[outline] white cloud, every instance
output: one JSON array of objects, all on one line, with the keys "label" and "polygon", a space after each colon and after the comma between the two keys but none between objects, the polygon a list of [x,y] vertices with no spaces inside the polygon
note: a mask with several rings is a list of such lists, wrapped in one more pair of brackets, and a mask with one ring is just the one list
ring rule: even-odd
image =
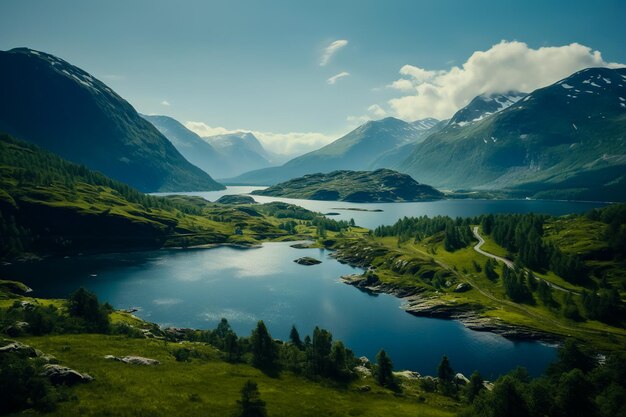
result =
[{"label": "white cloud", "polygon": [[387,113],[382,107],[376,104],[369,106],[367,110],[373,116],[379,118],[386,117]]},{"label": "white cloud", "polygon": [[320,62],[320,66],[324,66],[328,64],[333,55],[337,53],[340,49],[344,47],[348,44],[348,40],[335,40],[330,45],[325,48]]},{"label": "white cloud", "polygon": [[171,104],[166,100],[162,100],[160,104],[164,106],[168,106],[168,108]]},{"label": "white cloud", "polygon": [[395,116],[407,120],[414,120],[426,117],[447,118],[479,94],[488,93],[501,93],[513,90],[528,92],[546,86],[566,77],[579,70],[589,67],[600,66],[616,67],[624,65],[604,61],[600,52],[583,45],[575,43],[557,47],[544,47],[533,49],[523,42],[511,41],[503,41],[484,51],[475,51],[462,66],[454,66],[447,70],[430,70],[410,65],[403,66],[399,73],[405,77],[393,82],[389,87],[412,94],[392,99],[388,103]]},{"label": "white cloud", "polygon": [[221,127],[211,127],[206,124],[202,122],[187,121],[184,124],[185,127],[200,136],[205,137],[225,134],[234,133],[238,132],[238,130],[231,130]]},{"label": "white cloud", "polygon": [[254,134],[268,151],[282,155],[292,157],[317,149],[333,141],[342,135],[331,135],[315,132],[295,132],[281,133],[254,131],[244,129],[232,130],[221,127],[212,127],[202,122],[187,121],[183,124],[189,129],[202,137],[239,132],[250,132]]},{"label": "white cloud", "polygon": [[350,73],[343,71],[329,78],[328,77],[327,83],[331,85],[335,84],[338,80],[344,77],[350,76]]},{"label": "white cloud", "polygon": [[358,116],[348,116],[346,119],[352,129],[358,126],[371,120],[375,120],[383,118],[388,115],[387,111],[377,104],[373,104],[367,108],[367,114],[362,115]]}]

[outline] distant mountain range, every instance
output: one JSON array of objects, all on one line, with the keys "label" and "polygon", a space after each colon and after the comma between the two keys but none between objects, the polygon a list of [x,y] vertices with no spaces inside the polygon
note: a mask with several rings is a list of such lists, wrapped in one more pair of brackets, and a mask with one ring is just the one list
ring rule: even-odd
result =
[{"label": "distant mountain range", "polygon": [[395,158],[389,153],[405,145],[419,143],[430,129],[437,125],[437,119],[426,119],[412,123],[408,123],[398,119],[389,117],[378,121],[370,121],[361,126],[326,146],[293,159],[281,166],[251,171],[237,177],[225,180],[227,183],[269,185],[284,181],[307,174],[321,172],[329,172],[337,170],[366,170],[380,167],[380,158]]},{"label": "distant mountain range", "polygon": [[0,51],[0,129],[20,139],[29,141],[58,154],[67,159],[84,165],[146,192],[161,191],[183,191],[224,189],[210,175],[188,162],[165,137],[139,115],[131,105],[103,83],[84,71],[52,55],[25,48],[18,48],[7,51]]},{"label": "distant mountain range", "polygon": [[447,121],[429,120],[425,123],[407,123],[391,118],[368,122],[327,146],[294,159],[279,167],[249,172],[228,181],[233,183],[270,185],[307,174],[329,172],[339,169],[363,169],[392,168],[408,174],[419,180],[441,189],[466,190],[503,190],[510,195],[521,197],[625,201],[626,196],[626,69],[591,68],[579,72],[550,86],[533,91],[529,94],[516,92],[478,96]]},{"label": "distant mountain range", "polygon": [[508,107],[485,117],[474,114],[465,118],[465,108],[459,111],[445,128],[431,135],[414,149],[413,153],[399,166],[401,171],[439,188],[506,189],[522,197],[626,201],[626,69],[590,68],[579,72],[550,86],[536,90]]},{"label": "distant mountain range", "polygon": [[156,115],[141,115],[155,126],[165,137],[169,139],[179,152],[188,160],[216,178],[222,178],[235,176],[251,169],[257,169],[271,166],[271,156],[252,133],[246,132],[239,132],[208,137],[201,137],[187,128],[180,122],[168,116]]}]

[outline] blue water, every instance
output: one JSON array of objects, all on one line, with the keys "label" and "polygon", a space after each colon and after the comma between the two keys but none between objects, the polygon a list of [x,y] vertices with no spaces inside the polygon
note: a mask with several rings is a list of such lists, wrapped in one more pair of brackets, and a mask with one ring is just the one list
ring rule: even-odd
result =
[{"label": "blue water", "polygon": [[[329,252],[317,249],[293,249],[286,243],[268,243],[257,249],[221,247],[211,249],[169,250],[50,259],[41,262],[0,267],[1,276],[22,280],[35,289],[34,296],[51,297],[65,297],[76,288],[83,286],[97,293],[100,299],[108,301],[118,308],[138,307],[137,316],[164,325],[198,328],[214,328],[222,317],[226,317],[238,334],[248,335],[258,320],[263,319],[274,337],[287,339],[292,324],[296,325],[302,336],[310,334],[316,325],[328,329],[359,356],[366,355],[372,360],[379,349],[384,348],[390,355],[397,369],[410,369],[426,374],[434,374],[442,355],[448,355],[455,369],[468,375],[477,368],[486,378],[493,378],[519,365],[527,367],[532,374],[540,374],[555,357],[555,349],[536,342],[514,342],[493,334],[473,331],[454,321],[415,317],[401,310],[401,300],[389,295],[372,296],[340,282],[339,276],[362,272],[328,257]],[[298,265],[292,261],[303,256],[311,256],[322,261],[320,265],[308,266]]]},{"label": "blue water", "polygon": [[[470,217],[492,213],[541,213],[553,215],[560,215],[585,212],[595,208],[604,207],[606,203],[535,200],[445,200],[405,203],[373,203],[367,204],[330,201],[320,201],[259,196],[251,195],[257,202],[262,203],[274,201],[281,201],[298,205],[310,210],[323,213],[335,212],[340,214],[331,218],[339,220],[348,220],[353,217],[357,225],[372,229],[380,225],[387,225],[395,223],[400,218],[406,217],[427,215],[431,217],[439,215],[445,215],[453,217]],[[200,196],[210,201],[214,201],[223,195],[232,194],[247,194],[254,190],[262,189],[266,187],[238,186],[229,186],[226,190],[211,192],[193,192],[181,194]],[[371,212],[336,209],[357,208],[370,210],[379,209],[383,212]]]}]

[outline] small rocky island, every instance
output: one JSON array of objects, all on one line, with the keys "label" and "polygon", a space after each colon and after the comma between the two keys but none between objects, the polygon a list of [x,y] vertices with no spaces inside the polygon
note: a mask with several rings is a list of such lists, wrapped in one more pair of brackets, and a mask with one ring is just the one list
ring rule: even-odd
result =
[{"label": "small rocky island", "polygon": [[294,260],[294,262],[302,265],[309,266],[319,264],[322,262],[314,258],[308,257],[304,257]]},{"label": "small rocky island", "polygon": [[344,170],[331,172],[326,174],[322,173],[310,174],[275,185],[263,190],[256,190],[252,194],[268,196],[316,200],[340,201],[362,203],[391,202],[406,202],[441,199],[444,197],[443,193],[428,185],[420,184],[408,175],[387,169],[381,169],[373,171],[354,171]]}]

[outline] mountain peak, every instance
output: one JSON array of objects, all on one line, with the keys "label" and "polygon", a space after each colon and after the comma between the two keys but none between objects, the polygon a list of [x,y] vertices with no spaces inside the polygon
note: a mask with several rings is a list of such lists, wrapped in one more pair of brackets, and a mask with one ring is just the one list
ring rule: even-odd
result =
[{"label": "mountain peak", "polygon": [[458,111],[450,120],[448,125],[454,125],[463,126],[467,124],[479,121],[486,117],[503,110],[509,107],[528,95],[525,93],[514,91],[503,93],[481,94],[472,99],[469,104]]}]

